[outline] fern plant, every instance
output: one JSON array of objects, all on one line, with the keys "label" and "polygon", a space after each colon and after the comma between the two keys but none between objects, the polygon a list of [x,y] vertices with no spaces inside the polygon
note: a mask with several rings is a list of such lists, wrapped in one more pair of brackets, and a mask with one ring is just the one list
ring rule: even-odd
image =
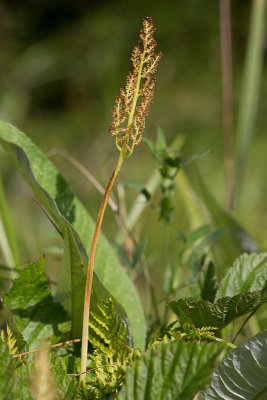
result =
[{"label": "fern plant", "polygon": [[98,305],[99,313],[91,312],[90,321],[90,342],[93,347],[93,354],[88,355],[94,362],[95,366],[92,370],[94,375],[88,386],[88,391],[87,395],[91,396],[91,394],[99,397],[113,393],[117,393],[123,384],[128,366],[137,358],[141,355],[140,349],[132,349],[125,344],[128,333],[128,327],[123,327],[122,322],[115,309],[112,298],[105,300],[99,300]]},{"label": "fern plant", "polygon": [[9,353],[13,355],[18,351],[17,342],[17,341],[10,328],[8,324],[6,326],[6,334],[3,328],[0,332],[0,337],[2,341],[2,342],[6,344],[9,350]]}]

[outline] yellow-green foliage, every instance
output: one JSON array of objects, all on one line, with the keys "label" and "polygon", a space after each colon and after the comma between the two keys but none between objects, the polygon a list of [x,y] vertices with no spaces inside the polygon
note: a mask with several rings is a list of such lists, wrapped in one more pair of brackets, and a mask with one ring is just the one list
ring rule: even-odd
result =
[{"label": "yellow-green foliage", "polygon": [[122,322],[114,308],[112,299],[106,300],[99,300],[98,305],[100,316],[92,312],[90,316],[89,331],[89,339],[94,349],[93,354],[89,355],[95,363],[95,367],[94,374],[95,378],[89,386],[90,393],[98,393],[99,397],[104,394],[113,393],[117,392],[123,383],[127,368],[141,353],[138,349],[134,350],[125,344],[128,333],[128,329],[122,327]]},{"label": "yellow-green foliage", "polygon": [[159,327],[152,337],[149,342],[148,347],[150,347],[162,342],[167,342],[177,340],[183,340],[187,341],[191,340],[204,341],[216,340],[214,335],[218,328],[209,326],[207,327],[196,328],[193,324],[185,323],[181,326],[177,326],[179,322],[175,321],[175,322],[171,324],[165,328]]},{"label": "yellow-green foliage", "polygon": [[7,324],[6,331],[6,335],[3,329],[0,332],[0,337],[3,343],[4,343],[8,346],[10,354],[15,355],[18,349],[16,339],[13,335],[12,331],[11,330]]}]

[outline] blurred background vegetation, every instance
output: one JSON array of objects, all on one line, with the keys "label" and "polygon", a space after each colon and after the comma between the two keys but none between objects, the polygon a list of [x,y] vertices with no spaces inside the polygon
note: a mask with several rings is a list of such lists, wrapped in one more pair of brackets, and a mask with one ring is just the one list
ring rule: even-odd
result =
[{"label": "blurred background vegetation", "polygon": [[[2,0],[0,4],[0,43],[1,53],[0,76],[0,117],[17,126],[47,153],[55,148],[67,151],[87,168],[102,185],[106,185],[118,155],[114,142],[108,131],[115,97],[123,86],[130,64],[131,51],[137,40],[142,18],[151,15],[157,29],[155,36],[163,56],[158,70],[155,96],[146,125],[145,136],[155,142],[159,127],[163,131],[168,145],[179,149],[183,162],[196,154],[211,150],[192,165],[200,170],[202,182],[218,203],[212,213],[218,215],[216,207],[225,208],[224,162],[222,116],[222,85],[219,1],[204,0],[128,1],[117,0],[111,1],[42,1],[37,0],[13,1]],[[260,83],[256,89],[258,100],[251,132],[252,139],[247,141],[242,187],[234,208],[230,212],[255,241],[259,250],[267,250],[267,187],[266,183],[267,107],[266,35],[264,35],[256,71]],[[190,176],[178,172],[172,198],[174,210],[168,229],[169,240],[166,246],[166,223],[159,221],[158,209],[149,205],[133,228],[137,244],[147,237],[145,254],[155,285],[159,285],[168,246],[168,262],[176,263],[182,245],[177,239],[176,231],[189,232],[201,225],[213,222],[216,228],[224,228],[224,219],[209,218],[209,205],[198,196]],[[60,238],[33,197],[30,190],[14,168],[4,151],[0,148],[0,170],[22,263],[26,263],[46,253],[54,266],[60,263]],[[240,102],[244,96],[241,87],[244,83],[244,68],[248,46],[252,8],[266,1],[233,0],[231,5],[233,74],[233,106],[235,155],[239,144],[237,137]],[[62,155],[49,152],[52,160],[95,219],[102,196],[83,175]],[[144,185],[158,166],[147,145],[142,144],[125,164],[119,179],[119,183],[136,182]],[[127,213],[137,194],[133,189],[121,188],[115,195],[123,213]],[[104,234],[113,242],[119,230],[112,212],[109,208],[103,226]],[[216,261],[229,266],[236,254],[226,257],[220,253]],[[150,201],[155,205],[162,196],[159,189]],[[231,241],[230,232],[226,231],[223,235]],[[5,264],[5,258],[0,253],[0,263]],[[55,278],[58,272],[51,270],[51,276]]]}]

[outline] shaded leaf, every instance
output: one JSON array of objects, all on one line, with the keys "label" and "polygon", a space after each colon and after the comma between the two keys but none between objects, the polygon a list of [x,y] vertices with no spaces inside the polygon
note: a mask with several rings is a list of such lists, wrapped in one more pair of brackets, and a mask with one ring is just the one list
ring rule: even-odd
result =
[{"label": "shaded leaf", "polygon": [[[54,302],[49,290],[46,277],[44,271],[44,257],[30,265],[22,271],[19,278],[15,280],[9,294],[4,295],[4,313],[7,319],[7,322],[16,336],[18,332],[23,335],[23,338],[27,343],[30,349],[36,349],[44,339],[55,336],[58,339],[61,335],[61,329],[68,320],[68,317],[60,304]],[[18,335],[18,341],[19,349],[21,351],[20,338]],[[69,328],[67,323],[65,330]],[[13,329],[14,325],[16,329]]]},{"label": "shaded leaf", "polygon": [[203,400],[267,400],[267,331],[260,333],[230,352],[217,366],[213,372],[210,385],[201,394],[199,399]]},{"label": "shaded leaf", "polygon": [[9,353],[7,346],[0,340],[0,396],[1,400],[33,400],[29,390],[29,377],[30,371],[32,367],[32,362],[28,361],[26,365],[22,365],[16,369],[12,357]]},{"label": "shaded leaf", "polygon": [[163,343],[151,348],[137,360],[133,364],[127,371],[126,382],[118,396],[118,400],[156,400],[191,400],[194,395],[208,382],[211,371],[211,362],[218,351],[222,348],[221,344],[215,343],[208,344],[204,343],[175,341],[177,342]]},{"label": "shaded leaf", "polygon": [[218,290],[218,283],[216,277],[216,270],[215,266],[213,262],[210,262],[204,274],[204,280],[202,284],[201,285],[201,298],[210,302],[213,303],[215,299],[217,290]]},{"label": "shaded leaf", "polygon": [[199,301],[193,298],[180,299],[176,301],[169,302],[169,306],[173,312],[177,315],[180,323],[182,325],[186,322],[200,328],[204,326],[208,326],[217,327],[219,331],[235,319],[245,314],[254,310],[262,304],[267,301],[267,299],[262,296],[262,291],[253,291],[255,292],[242,293],[232,297],[226,297],[218,299],[216,303],[212,303],[204,300]]}]

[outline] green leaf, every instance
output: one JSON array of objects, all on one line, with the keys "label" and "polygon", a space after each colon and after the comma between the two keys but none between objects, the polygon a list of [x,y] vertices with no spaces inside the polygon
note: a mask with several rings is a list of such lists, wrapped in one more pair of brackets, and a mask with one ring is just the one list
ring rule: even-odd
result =
[{"label": "green leaf", "polygon": [[[94,223],[87,211],[71,191],[69,187],[53,165],[33,142],[15,127],[5,122],[0,119],[0,142],[3,146],[22,175],[34,191],[40,202],[52,219],[56,227],[62,236],[66,225],[72,230],[72,234],[83,259],[83,266],[87,269],[87,258],[83,243],[85,244],[87,250],[89,250],[94,228]],[[96,254],[93,290],[101,292],[104,297],[109,298],[111,293],[117,300],[117,308],[121,308],[121,313],[126,323],[125,309],[130,321],[135,346],[143,348],[145,340],[145,322],[140,300],[132,283],[120,265],[115,252],[103,235],[101,233]],[[71,293],[71,277],[64,282],[69,285],[68,290]],[[79,281],[83,280],[84,272],[80,270]],[[79,301],[83,302],[83,298],[78,298],[74,309]],[[96,273],[105,286],[105,288],[97,278]],[[82,319],[82,315],[76,317]],[[70,266],[69,271],[73,268]]]},{"label": "green leaf", "polygon": [[[189,248],[193,246],[199,239],[208,235],[210,230],[210,225],[202,225],[193,231],[189,233],[186,239],[186,241],[185,248]],[[177,238],[180,239],[180,237]]]},{"label": "green leaf", "polygon": [[68,321],[67,315],[60,304],[54,302],[49,290],[46,277],[44,273],[44,257],[30,265],[21,272],[19,279],[15,280],[9,294],[4,295],[4,312],[7,318],[7,322],[13,332],[14,324],[16,328],[14,332],[17,337],[17,332],[22,334],[28,345],[31,350],[38,348],[41,342],[45,339],[52,336],[61,337],[61,324]]},{"label": "green leaf", "polygon": [[233,267],[228,270],[226,275],[222,280],[216,296],[217,299],[221,297],[228,296],[232,296],[238,294],[236,293],[251,291],[260,290],[264,288],[267,282],[267,253],[254,253],[249,255],[247,254],[242,255],[234,262]]},{"label": "green leaf", "polygon": [[215,266],[213,262],[209,262],[207,269],[204,274],[204,280],[202,285],[201,283],[201,298],[210,302],[213,303],[215,299],[217,290],[218,290],[218,283],[216,277],[216,270]]},{"label": "green leaf", "polygon": [[51,369],[56,382],[57,391],[59,399],[74,399],[77,391],[78,381],[74,376],[68,376],[67,374],[77,373],[77,367],[74,356],[59,357],[54,354],[51,359]]},{"label": "green leaf", "polygon": [[199,301],[193,298],[181,299],[169,303],[169,306],[173,312],[177,315],[181,326],[186,322],[194,325],[200,328],[206,326],[216,327],[220,330],[235,319],[245,314],[254,310],[262,304],[267,301],[267,299],[262,296],[262,291],[253,291],[255,292],[242,293],[232,297],[226,297],[218,299],[216,303],[212,303],[208,301]]},{"label": "green leaf", "polygon": [[7,346],[0,340],[0,392],[1,400],[32,400],[29,389],[29,374],[32,367],[32,362],[28,361],[26,365],[22,365],[16,369],[12,357],[9,353]]},{"label": "green leaf", "polygon": [[124,186],[127,188],[131,188],[144,195],[146,201],[149,201],[151,197],[151,195],[146,188],[142,185],[138,183],[134,182],[129,182],[124,184]]},{"label": "green leaf", "polygon": [[156,150],[158,158],[159,157],[167,151],[167,145],[164,133],[162,129],[160,128],[158,128],[157,133]]},{"label": "green leaf", "polygon": [[188,342],[176,341],[178,342],[163,343],[151,348],[137,360],[133,364],[127,371],[126,382],[118,397],[119,400],[183,400],[191,400],[196,393],[208,382],[211,371],[211,362],[217,353],[222,347],[216,343],[206,343]]},{"label": "green leaf", "polygon": [[1,370],[0,379],[0,392],[2,397],[3,395],[3,400],[7,399],[11,399],[10,394],[12,390],[13,384],[14,386],[14,368],[13,359],[11,355],[10,356],[8,348],[0,339],[0,372]]},{"label": "green leaf", "polygon": [[260,333],[230,352],[217,366],[213,372],[210,385],[201,393],[200,400],[237,400],[241,399],[246,400],[267,400],[267,331]]}]

